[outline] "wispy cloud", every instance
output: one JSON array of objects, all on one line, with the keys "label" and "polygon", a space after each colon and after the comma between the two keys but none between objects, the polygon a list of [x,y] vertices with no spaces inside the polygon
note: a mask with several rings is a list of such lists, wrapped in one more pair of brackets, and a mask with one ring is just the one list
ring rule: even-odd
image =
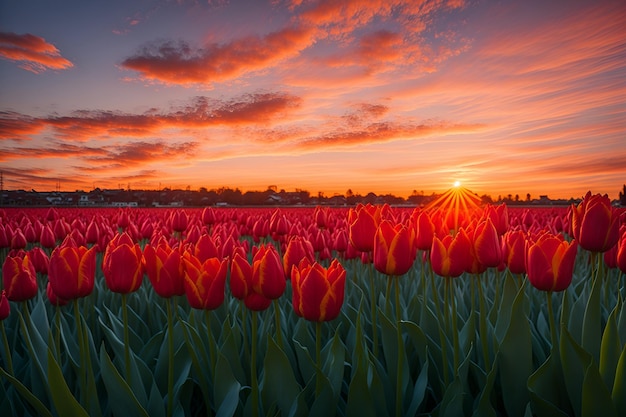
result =
[{"label": "wispy cloud", "polygon": [[61,55],[59,50],[52,44],[48,42],[43,38],[30,34],[18,34],[10,32],[0,32],[0,57],[12,61],[18,62],[20,68],[37,74],[49,69],[62,70],[73,67],[73,63]]},{"label": "wispy cloud", "polygon": [[125,113],[113,111],[76,111],[70,116],[54,116],[35,118],[13,112],[0,112],[0,139],[8,139],[23,140],[46,129],[51,129],[53,137],[83,141],[91,139],[108,139],[118,137],[148,137],[156,135],[167,129],[254,124],[269,125],[274,119],[288,114],[300,105],[300,99],[294,95],[278,92],[248,94],[230,99],[220,100],[202,96],[195,97],[187,104],[165,110],[153,109],[142,114]]}]

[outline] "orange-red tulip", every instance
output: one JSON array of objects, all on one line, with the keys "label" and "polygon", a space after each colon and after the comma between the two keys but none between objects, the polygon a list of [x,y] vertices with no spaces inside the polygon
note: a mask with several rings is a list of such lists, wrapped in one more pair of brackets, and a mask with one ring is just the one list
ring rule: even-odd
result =
[{"label": "orange-red tulip", "polygon": [[51,254],[48,269],[48,278],[51,285],[52,289],[57,296],[67,300],[71,300],[89,295],[92,291],[94,287],[94,283],[96,264],[96,251],[95,246],[88,250],[85,246],[78,247],[72,239],[68,236],[61,245],[56,248]]},{"label": "orange-red tulip", "polygon": [[291,273],[292,267],[296,266],[296,268],[302,259],[306,258],[313,262],[314,258],[314,252],[311,243],[300,236],[293,236],[288,242],[283,257],[283,269],[286,277],[289,278]]},{"label": "orange-red tulip", "polygon": [[156,293],[163,298],[168,298],[185,294],[184,277],[184,266],[181,255],[178,249],[172,249],[164,239],[160,245],[154,246],[147,244],[143,252],[143,265],[150,281]]},{"label": "orange-red tulip", "polygon": [[619,236],[619,214],[616,209],[612,206],[610,200],[606,194],[603,196],[599,194],[592,195],[589,191],[577,206],[571,206],[571,212],[572,216],[571,221],[573,235],[581,247],[592,252],[605,252],[618,242]]},{"label": "orange-red tulip", "polygon": [[255,291],[252,281],[253,281],[254,269],[252,265],[248,262],[242,253],[236,251],[233,257],[231,264],[230,286],[232,294],[237,298],[244,301],[245,306],[249,309],[255,311],[261,311],[267,309],[273,300],[259,292]]},{"label": "orange-red tulip", "polygon": [[211,310],[218,308],[223,303],[225,296],[225,285],[227,273],[227,259],[210,258],[202,263],[194,256],[187,251],[183,256],[185,274],[184,281],[184,287],[187,298],[191,307],[196,309]]},{"label": "orange-red tulip", "polygon": [[374,266],[376,270],[390,276],[398,276],[403,275],[409,271],[413,265],[416,254],[414,231],[399,223],[394,225],[389,220],[384,220],[380,224],[376,232],[374,241],[373,254]]},{"label": "orange-red tulip", "polygon": [[472,262],[471,250],[471,242],[462,228],[455,236],[447,235],[441,240],[435,235],[430,254],[431,265],[434,272],[438,275],[444,277],[459,277],[465,270],[469,268]]},{"label": "orange-red tulip", "polygon": [[252,267],[245,257],[246,256],[236,251],[232,259],[231,264],[230,285],[233,296],[238,299],[243,300],[245,299],[248,293],[252,291],[251,286],[253,269]]},{"label": "orange-red tulip", "polygon": [[548,291],[564,291],[571,283],[578,245],[575,239],[569,243],[562,239],[561,235],[553,235],[548,232],[539,237],[537,241],[529,244],[527,252],[526,267],[528,278],[532,285],[539,290]]},{"label": "orange-red tulip", "polygon": [[4,261],[2,270],[3,276],[3,284],[8,299],[12,301],[26,301],[36,296],[38,289],[35,268],[30,259],[28,254],[20,250],[13,255],[9,254]]},{"label": "orange-red tulip", "polygon": [[526,273],[526,234],[521,230],[517,230],[513,231],[508,231],[504,236],[504,261],[511,273],[518,274]]},{"label": "orange-red tulip", "polygon": [[118,293],[130,293],[136,291],[142,283],[144,271],[143,262],[143,257],[140,246],[133,242],[132,238],[125,232],[115,236],[109,243],[106,248],[102,263],[102,269],[105,279],[106,284],[111,291]]},{"label": "orange-red tulip", "polygon": [[295,313],[307,320],[319,322],[334,320],[339,314],[344,301],[346,271],[336,258],[327,269],[315,261],[312,265],[308,259],[304,258],[297,267],[292,268],[291,278],[293,290],[292,297],[292,303]]}]

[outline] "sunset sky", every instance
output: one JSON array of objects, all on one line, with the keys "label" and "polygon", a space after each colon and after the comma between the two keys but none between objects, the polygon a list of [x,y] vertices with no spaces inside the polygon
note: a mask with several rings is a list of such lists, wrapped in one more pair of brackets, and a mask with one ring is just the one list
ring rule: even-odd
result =
[{"label": "sunset sky", "polygon": [[272,184],[289,192],[299,188],[329,196],[340,192],[391,194],[407,197],[414,191],[443,192],[456,181],[478,194],[563,197],[581,197],[589,190],[616,198],[626,180],[626,5],[625,1],[579,0],[450,0],[416,1],[370,0],[126,1],[0,1],[0,163],[5,189],[34,189],[38,191],[130,187],[134,189],[225,187],[262,191]]}]

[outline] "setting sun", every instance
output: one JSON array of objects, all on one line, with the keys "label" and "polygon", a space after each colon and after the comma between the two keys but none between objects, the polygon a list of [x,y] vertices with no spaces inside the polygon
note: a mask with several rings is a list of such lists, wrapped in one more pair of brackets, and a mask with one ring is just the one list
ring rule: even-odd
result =
[{"label": "setting sun", "polygon": [[456,188],[460,187],[461,183],[460,181],[455,181],[453,185]]}]

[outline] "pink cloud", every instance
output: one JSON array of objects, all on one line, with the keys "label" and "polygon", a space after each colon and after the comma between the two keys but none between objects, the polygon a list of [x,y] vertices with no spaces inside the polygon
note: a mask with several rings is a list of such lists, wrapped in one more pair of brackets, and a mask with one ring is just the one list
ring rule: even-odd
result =
[{"label": "pink cloud", "polygon": [[61,70],[73,67],[73,63],[61,56],[60,52],[53,44],[49,43],[43,38],[30,34],[24,34],[20,35],[9,32],[0,32],[0,57],[12,61],[19,62],[20,69],[21,68],[34,73],[40,73],[49,69]]}]

